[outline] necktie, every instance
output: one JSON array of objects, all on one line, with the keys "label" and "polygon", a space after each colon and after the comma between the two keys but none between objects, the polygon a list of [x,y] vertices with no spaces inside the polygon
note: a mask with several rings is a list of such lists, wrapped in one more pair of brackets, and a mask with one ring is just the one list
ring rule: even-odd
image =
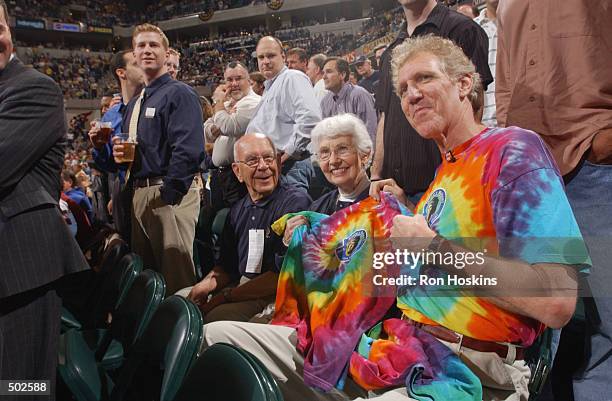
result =
[{"label": "necktie", "polygon": [[[143,88],[138,98],[135,103],[134,108],[131,115],[128,130],[128,137],[130,142],[136,142],[137,138],[137,129],[141,106],[143,102],[145,93],[145,88]],[[125,178],[126,184],[129,179],[132,166],[133,166],[133,162],[130,162],[126,172]]]},{"label": "necktie", "polygon": [[140,94],[138,99],[137,99],[130,119],[128,131],[129,135],[129,141],[136,141],[137,137],[137,130],[139,117],[140,113],[141,105],[144,99],[145,89],[143,88]]}]

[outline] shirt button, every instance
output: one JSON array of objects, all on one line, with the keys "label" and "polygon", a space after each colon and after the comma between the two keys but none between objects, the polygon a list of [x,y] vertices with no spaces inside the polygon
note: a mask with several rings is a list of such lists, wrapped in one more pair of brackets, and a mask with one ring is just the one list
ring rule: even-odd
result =
[{"label": "shirt button", "polygon": [[255,220],[255,216],[251,216],[253,217],[250,219]]},{"label": "shirt button", "polygon": [[535,63],[535,59],[534,61],[533,59],[529,61],[529,65],[531,65],[531,66],[535,65],[536,61]]},{"label": "shirt button", "polygon": [[536,24],[532,24],[530,28],[532,29],[530,30],[535,30],[536,28]]},{"label": "shirt button", "polygon": [[530,102],[534,102],[535,101],[535,97],[534,96],[530,96],[529,99]]}]

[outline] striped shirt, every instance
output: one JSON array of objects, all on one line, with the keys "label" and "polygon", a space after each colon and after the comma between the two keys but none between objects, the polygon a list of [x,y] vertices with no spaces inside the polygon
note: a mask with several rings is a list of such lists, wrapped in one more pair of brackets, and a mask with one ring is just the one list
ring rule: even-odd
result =
[{"label": "striped shirt", "polygon": [[356,86],[349,83],[345,83],[337,95],[330,91],[321,101],[321,105],[322,117],[325,118],[345,113],[351,113],[355,115],[363,121],[374,144],[375,142],[376,131],[377,125],[377,115],[374,106],[374,100],[371,94],[365,89],[359,86]]},{"label": "striped shirt", "polygon": [[491,84],[489,84],[485,93],[484,108],[482,119],[482,123],[489,127],[497,127],[496,114],[495,91],[495,75],[496,65],[497,43],[497,28],[496,21],[489,19],[486,15],[486,9],[483,9],[478,17],[473,20],[482,27],[486,33],[489,39],[488,64],[494,80]]}]

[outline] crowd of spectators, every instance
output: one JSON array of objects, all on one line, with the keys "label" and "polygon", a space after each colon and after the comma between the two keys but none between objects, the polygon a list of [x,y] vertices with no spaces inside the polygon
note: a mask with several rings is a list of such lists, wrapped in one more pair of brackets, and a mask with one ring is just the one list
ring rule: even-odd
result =
[{"label": "crowd of spectators", "polygon": [[84,23],[97,26],[128,25],[140,23],[147,21],[159,21],[212,10],[224,10],[263,3],[263,1],[251,0],[192,0],[177,2],[170,0],[165,0],[158,2],[153,2],[147,6],[143,12],[136,13],[130,12],[125,1],[97,0],[87,0],[78,4],[85,7],[86,11],[80,13],[81,8],[77,9],[71,8],[73,2],[69,0],[19,0],[8,0],[8,6],[12,16],[24,18],[45,18],[60,19],[65,22]]},{"label": "crowd of spectators", "polygon": [[38,70],[54,79],[60,86],[66,98],[93,99],[100,97],[105,93],[113,91],[112,80],[109,80],[109,59],[101,56],[87,56],[79,54],[73,54],[68,57],[56,58],[44,52],[37,52],[32,55],[32,65]]}]

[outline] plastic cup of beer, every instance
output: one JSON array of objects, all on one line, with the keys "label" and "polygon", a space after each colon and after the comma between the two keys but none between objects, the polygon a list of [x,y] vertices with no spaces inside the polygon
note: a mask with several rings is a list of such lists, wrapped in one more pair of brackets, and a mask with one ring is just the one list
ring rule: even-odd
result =
[{"label": "plastic cup of beer", "polygon": [[119,142],[123,145],[123,155],[117,158],[118,163],[122,163],[133,162],[135,155],[135,150],[137,143],[135,140],[129,140],[129,133],[119,133],[115,136],[119,138]]},{"label": "plastic cup of beer", "polygon": [[99,121],[96,123],[98,130],[99,128],[99,134],[100,140],[105,142],[109,142],[111,136],[112,130],[112,123],[110,122],[103,122]]}]

